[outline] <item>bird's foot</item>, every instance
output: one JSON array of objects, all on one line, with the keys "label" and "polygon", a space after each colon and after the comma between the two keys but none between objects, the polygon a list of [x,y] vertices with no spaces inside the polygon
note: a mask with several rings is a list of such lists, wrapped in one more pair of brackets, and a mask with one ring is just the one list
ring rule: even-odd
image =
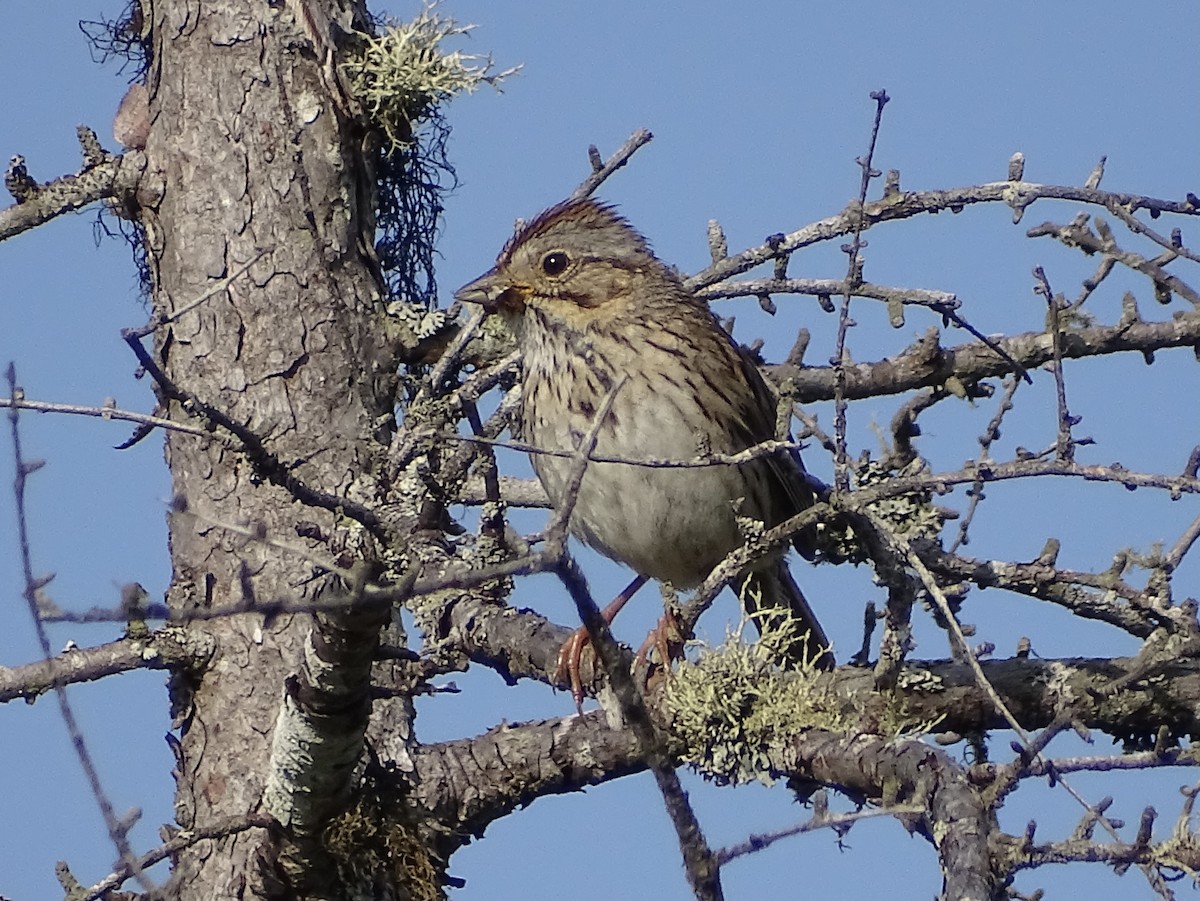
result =
[{"label": "bird's foot", "polygon": [[582,704],[584,693],[581,675],[581,665],[583,650],[591,643],[586,628],[580,626],[563,645],[559,653],[553,680],[557,683],[568,682],[578,713],[582,714]]},{"label": "bird's foot", "polygon": [[650,657],[651,650],[657,654],[657,666],[661,667],[662,673],[669,673],[671,663],[682,658],[685,638],[678,617],[670,610],[666,610],[657,625],[649,634],[635,656],[634,672],[643,674],[644,685],[648,685],[653,671],[653,666]]},{"label": "bird's foot", "polygon": [[[569,682],[572,695],[575,701],[577,712],[582,713],[582,704],[584,693],[581,675],[581,659],[584,648],[591,643],[586,627],[579,627],[563,645],[558,656],[554,678],[555,683]],[[645,582],[647,578],[639,575],[632,580],[613,601],[599,613],[606,623],[611,624],[619,612]]]}]

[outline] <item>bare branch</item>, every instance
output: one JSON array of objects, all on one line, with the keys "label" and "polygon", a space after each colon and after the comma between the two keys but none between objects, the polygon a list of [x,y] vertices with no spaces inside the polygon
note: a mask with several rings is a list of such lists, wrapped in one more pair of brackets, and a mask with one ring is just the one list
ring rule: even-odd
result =
[{"label": "bare branch", "polygon": [[94,417],[109,420],[127,421],[150,427],[200,436],[211,436],[213,432],[201,427],[156,416],[119,409],[112,400],[99,407],[26,400],[21,392],[17,397],[0,397],[0,408],[4,408],[46,413],[56,413]]},{"label": "bare branch", "polygon": [[146,164],[145,154],[140,151],[132,151],[120,156],[112,157],[97,165],[86,167],[78,174],[65,176],[48,183],[39,185],[16,204],[0,211],[0,242],[67,213],[72,212],[98,200],[120,196],[136,190]]},{"label": "bare branch", "polygon": [[249,814],[244,816],[203,827],[195,827],[179,832],[168,841],[137,859],[132,867],[124,864],[102,880],[84,891],[78,897],[79,901],[91,901],[112,896],[113,892],[132,876],[200,842],[222,838],[252,829],[268,829],[274,824],[270,817],[260,814]]},{"label": "bare branch", "polygon": [[698,820],[680,783],[666,745],[666,734],[657,728],[646,708],[645,702],[630,672],[629,655],[621,652],[588,589],[582,574],[569,558],[564,558],[555,570],[574,601],[598,655],[603,663],[623,717],[637,738],[641,752],[655,779],[677,834],[689,882],[698,901],[720,901],[723,897],[719,864],[708,845]]},{"label": "bare branch", "polygon": [[1145,236],[1166,250],[1172,255],[1182,257],[1192,261],[1200,263],[1200,255],[1188,249],[1183,245],[1179,235],[1175,234],[1172,238],[1165,238],[1133,215],[1123,207],[1118,205],[1107,205],[1108,210],[1120,219],[1132,233]]},{"label": "bare branch", "polygon": [[139,338],[147,336],[162,325],[177,321],[186,314],[197,308],[213,297],[223,292],[242,275],[247,272],[261,258],[274,250],[274,247],[259,248],[251,258],[226,276],[210,286],[193,299],[168,314],[164,311],[157,314],[145,325],[138,329],[129,330],[128,334]]},{"label": "bare branch", "polygon": [[849,282],[845,280],[788,278],[784,279],[764,278],[723,282],[696,291],[696,296],[708,301],[747,296],[758,296],[764,294],[801,294],[819,297],[831,297],[849,292],[851,296],[879,300],[884,302],[931,307],[939,310],[960,308],[961,302],[954,293],[919,288],[900,288],[861,282]]},{"label": "bare branch", "polygon": [[[19,549],[24,585],[23,595],[28,605],[43,659],[49,662],[53,657],[48,634],[39,612],[38,594],[54,576],[35,577],[27,522],[26,501],[27,477],[41,467],[42,461],[26,461],[23,454],[18,409],[10,409],[8,415],[10,422],[14,467],[16,471],[14,490]],[[123,864],[135,874],[140,885],[148,892],[154,891],[153,883],[139,867],[126,833],[131,825],[118,817],[102,784],[92,755],[85,740],[63,684],[52,682],[60,713],[88,782],[92,795],[103,818],[109,836]],[[10,362],[6,372],[10,399],[16,402],[18,395],[15,368]]]},{"label": "bare branch", "polygon": [[882,808],[856,811],[852,813],[831,815],[827,813],[814,816],[807,821],[772,833],[751,836],[745,841],[734,846],[723,848],[716,852],[717,860],[723,865],[737,858],[763,850],[782,839],[827,828],[834,830],[840,837],[859,821],[887,816],[917,817],[924,813],[924,808],[916,805],[890,805]]},{"label": "bare branch", "polygon": [[594,164],[599,160],[599,153],[590,154],[593,164],[593,172],[572,192],[571,199],[580,199],[592,195],[607,178],[624,166],[638,149],[652,140],[653,136],[647,129],[639,129],[605,162],[598,167]]},{"label": "bare branch", "polygon": [[1171,213],[1200,217],[1200,206],[1190,200],[1172,201],[1131,194],[1109,192],[1090,188],[1040,184],[1021,181],[1005,181],[937,191],[898,193],[862,205],[852,204],[839,213],[782,236],[782,240],[763,244],[727,258],[690,277],[685,284],[695,290],[719,283],[767,262],[813,244],[853,234],[860,223],[863,230],[884,222],[907,219],[923,213],[938,213],[948,210],[957,212],[968,206],[983,203],[1003,203],[1022,210],[1039,199],[1069,200],[1104,207],[1115,205],[1133,212],[1145,208],[1154,214]]},{"label": "bare branch", "polygon": [[1164,562],[1170,571],[1177,569],[1186,555],[1200,537],[1200,517],[1198,515],[1181,535],[1176,544],[1167,555]]},{"label": "bare branch", "polygon": [[[853,241],[843,247],[848,257],[846,283],[839,312],[837,333],[834,353],[831,359],[834,381],[834,440],[835,444],[834,463],[834,488],[838,493],[849,490],[849,461],[846,448],[847,412],[846,379],[846,365],[848,361],[846,346],[850,325],[851,285],[862,280],[862,266],[859,254],[864,245],[862,234],[866,227],[866,220],[863,212],[870,183],[880,173],[873,169],[873,160],[885,106],[890,99],[884,89],[870,94],[876,105],[876,109],[867,154],[858,160],[861,170],[860,187],[857,207],[858,213],[853,230]],[[777,243],[780,236],[773,236],[767,244]],[[786,260],[786,255],[777,259]]]},{"label": "bare branch", "polygon": [[932,571],[948,580],[967,581],[984,588],[995,587],[1058,604],[1078,616],[1111,624],[1137,637],[1147,638],[1161,621],[1150,606],[1143,592],[1107,574],[1093,574],[1055,568],[1050,562],[1018,563],[980,560],[944,552],[931,545],[917,548],[917,553]]},{"label": "bare branch", "polygon": [[[979,461],[986,462],[991,459],[990,453],[992,445],[1000,437],[1000,427],[1006,414],[1013,408],[1013,398],[1022,381],[1014,375],[1007,378],[1004,390],[995,413],[988,423],[982,435],[977,439],[980,447]],[[956,536],[949,549],[950,553],[954,553],[959,547],[969,543],[968,532],[978,507],[984,496],[982,480],[978,480],[968,491],[969,499],[968,507],[959,524]]]},{"label": "bare branch", "polygon": [[[676,460],[654,457],[636,459],[591,453],[587,458],[591,462],[617,463],[646,468],[704,468],[718,466],[741,465],[763,457],[772,456],[782,451],[795,451],[803,449],[804,445],[798,442],[772,439],[754,445],[746,450],[731,454],[709,452],[689,460]],[[439,436],[441,440],[484,445],[518,451],[528,454],[573,459],[577,458],[577,451],[562,449],[547,449],[516,441],[453,433],[446,433]]]},{"label": "bare branch", "polygon": [[1053,291],[1042,267],[1037,265],[1034,270],[1034,276],[1037,282],[1035,292],[1040,294],[1045,298],[1048,308],[1049,329],[1052,339],[1052,370],[1055,382],[1057,410],[1056,445],[1056,455],[1060,460],[1069,461],[1074,460],[1074,441],[1071,430],[1077,420],[1070,415],[1067,405],[1063,368],[1062,345],[1062,318],[1060,314],[1064,307],[1059,298]]},{"label": "bare branch", "polygon": [[88,648],[71,647],[54,657],[15,667],[0,667],[0,703],[20,698],[30,703],[47,691],[65,685],[98,680],[107,676],[139,669],[158,669],[191,668],[201,665],[212,654],[213,648],[204,633],[169,627],[138,637],[127,637],[106,644]]},{"label": "bare branch", "polygon": [[322,509],[339,512],[355,520],[369,530],[377,532],[381,526],[376,514],[357,502],[312,488],[296,476],[292,468],[279,459],[266,445],[259,435],[218,408],[183,390],[170,380],[146,350],[135,330],[125,330],[123,337],[143,367],[151,375],[167,397],[180,403],[184,408],[195,412],[215,427],[219,427],[230,433],[240,444],[247,457],[263,478],[285,489],[298,501]]},{"label": "bare branch", "polygon": [[[1011,373],[1014,367],[981,341],[942,349],[936,330],[930,330],[919,342],[897,356],[873,363],[850,363],[845,366],[847,399],[859,399],[894,394],[925,386],[936,386],[954,380],[963,384]],[[1062,335],[1062,358],[1077,359],[1131,351],[1148,356],[1159,349],[1194,346],[1200,342],[1200,314],[1183,314],[1162,322],[1137,321],[1067,330]],[[797,401],[803,403],[833,399],[835,380],[832,367],[803,367],[783,364],[765,367],[765,371],[777,384],[791,379]],[[1009,336],[995,341],[1005,354],[1030,371],[1053,359],[1052,340],[1042,331]]]},{"label": "bare branch", "polygon": [[[1126,266],[1149,277],[1163,296],[1175,293],[1196,305],[1200,305],[1200,294],[1180,279],[1162,269],[1162,263],[1158,260],[1150,260],[1139,254],[1118,247],[1107,225],[1100,219],[1095,220],[1096,232],[1088,228],[1084,217],[1080,216],[1069,225],[1059,225],[1048,222],[1027,231],[1029,237],[1052,236],[1068,247],[1078,247],[1086,253],[1103,253]],[[1173,258],[1177,255],[1172,251],[1168,256]]]}]

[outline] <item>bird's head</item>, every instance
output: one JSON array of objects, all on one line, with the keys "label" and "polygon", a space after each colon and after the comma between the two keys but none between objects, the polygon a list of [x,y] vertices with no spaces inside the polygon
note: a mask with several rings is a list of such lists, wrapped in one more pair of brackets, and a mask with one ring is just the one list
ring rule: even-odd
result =
[{"label": "bird's head", "polygon": [[570,200],[550,208],[517,230],[501,252],[493,268],[455,293],[456,300],[480,304],[486,309],[517,318],[530,308],[549,321],[578,326],[610,317],[636,303],[639,292],[631,290],[638,282],[667,268],[653,255],[645,239],[609,206],[590,199]]}]

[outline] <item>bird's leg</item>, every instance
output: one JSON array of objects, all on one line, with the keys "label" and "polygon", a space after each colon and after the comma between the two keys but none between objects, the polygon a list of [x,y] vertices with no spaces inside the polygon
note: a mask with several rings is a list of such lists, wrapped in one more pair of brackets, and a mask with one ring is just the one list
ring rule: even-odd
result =
[{"label": "bird's leg", "polygon": [[[580,627],[563,645],[559,654],[554,679],[558,683],[569,678],[572,694],[578,711],[582,714],[582,702],[584,694],[580,672],[582,651],[589,641],[589,637],[586,627]],[[619,612],[648,579],[644,576],[638,575],[600,613],[606,623],[611,624]]]}]

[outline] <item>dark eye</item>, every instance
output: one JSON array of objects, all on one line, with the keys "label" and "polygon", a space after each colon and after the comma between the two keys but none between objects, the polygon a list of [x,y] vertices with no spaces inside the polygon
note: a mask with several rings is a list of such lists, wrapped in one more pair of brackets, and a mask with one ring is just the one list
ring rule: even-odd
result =
[{"label": "dark eye", "polygon": [[547,275],[554,276],[562,274],[568,267],[570,260],[566,253],[559,251],[554,251],[546,254],[543,258],[541,265],[543,270]]}]

